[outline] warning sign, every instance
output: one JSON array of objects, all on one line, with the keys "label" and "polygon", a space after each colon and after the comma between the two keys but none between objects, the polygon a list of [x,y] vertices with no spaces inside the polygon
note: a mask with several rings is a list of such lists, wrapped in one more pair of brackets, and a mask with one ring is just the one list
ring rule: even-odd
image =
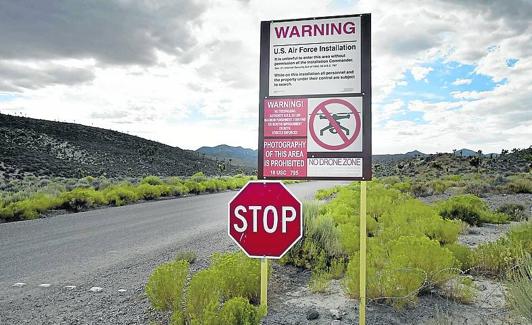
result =
[{"label": "warning sign", "polygon": [[262,21],[261,26],[261,37],[259,127],[259,156],[258,179],[330,179],[371,180],[371,16],[367,14],[332,17],[321,17],[276,21]]},{"label": "warning sign", "polygon": [[309,116],[308,128],[310,136],[308,144],[308,150],[314,152],[328,152],[332,151],[341,152],[362,152],[362,138],[361,134],[362,124],[362,97],[352,97],[350,98],[334,98],[324,99],[322,98],[309,100],[309,104],[312,110]]}]

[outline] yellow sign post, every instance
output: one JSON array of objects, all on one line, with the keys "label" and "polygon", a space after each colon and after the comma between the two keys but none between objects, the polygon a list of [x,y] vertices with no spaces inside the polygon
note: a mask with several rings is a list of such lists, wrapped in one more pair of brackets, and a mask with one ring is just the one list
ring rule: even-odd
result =
[{"label": "yellow sign post", "polygon": [[267,308],[267,298],[268,268],[268,259],[266,258],[262,258],[261,261],[261,297],[260,295],[261,302],[261,306],[263,306]]},{"label": "yellow sign post", "polygon": [[359,262],[360,267],[359,274],[360,278],[359,303],[359,325],[365,325],[366,293],[366,239],[367,235],[366,228],[366,181],[361,181],[360,188],[360,264]]}]

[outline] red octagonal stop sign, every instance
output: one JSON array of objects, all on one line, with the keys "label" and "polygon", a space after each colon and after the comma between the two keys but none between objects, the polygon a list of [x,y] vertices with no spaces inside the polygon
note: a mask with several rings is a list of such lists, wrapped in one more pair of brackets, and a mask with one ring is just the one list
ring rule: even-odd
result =
[{"label": "red octagonal stop sign", "polygon": [[249,257],[266,258],[281,258],[302,236],[303,231],[302,206],[298,199],[280,182],[272,182],[256,181],[247,183],[229,203],[229,211],[228,233]]}]

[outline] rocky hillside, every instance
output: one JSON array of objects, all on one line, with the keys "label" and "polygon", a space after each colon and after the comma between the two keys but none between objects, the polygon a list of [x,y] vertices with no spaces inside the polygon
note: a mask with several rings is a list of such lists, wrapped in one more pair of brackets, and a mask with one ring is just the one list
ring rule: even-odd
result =
[{"label": "rocky hillside", "polygon": [[495,174],[508,174],[525,172],[529,172],[532,168],[532,146],[525,149],[515,149],[510,152],[501,155],[461,157],[451,153],[441,153],[414,157],[398,160],[376,161],[373,166],[375,175],[378,177],[396,175],[400,175],[412,177],[421,176],[439,177],[445,175],[459,174],[477,172]]},{"label": "rocky hillside", "polygon": [[230,163],[236,165],[247,166],[251,168],[256,168],[257,164],[258,155],[257,150],[255,150],[238,146],[238,147],[229,146],[229,145],[222,144],[214,147],[203,146],[195,151],[199,153],[206,156],[214,159],[230,161]]},{"label": "rocky hillside", "polygon": [[0,114],[0,179],[20,178],[26,175],[43,175],[69,177],[99,176],[116,177],[133,177],[149,175],[171,175],[188,176],[200,171],[208,175],[223,173],[234,174],[240,172],[250,172],[251,169],[233,166],[204,157],[198,153],[110,130],[76,124],[57,122]]}]

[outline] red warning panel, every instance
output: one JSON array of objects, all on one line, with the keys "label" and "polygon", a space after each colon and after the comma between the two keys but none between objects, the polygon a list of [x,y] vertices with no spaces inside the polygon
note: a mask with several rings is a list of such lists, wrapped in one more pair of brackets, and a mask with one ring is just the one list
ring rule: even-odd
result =
[{"label": "red warning panel", "polygon": [[307,129],[307,113],[308,99],[269,99],[264,101],[264,137],[305,137]]},{"label": "red warning panel", "polygon": [[285,138],[281,139],[264,139],[263,164],[263,171],[265,176],[274,177],[307,177],[307,143],[306,139],[294,139]]}]

